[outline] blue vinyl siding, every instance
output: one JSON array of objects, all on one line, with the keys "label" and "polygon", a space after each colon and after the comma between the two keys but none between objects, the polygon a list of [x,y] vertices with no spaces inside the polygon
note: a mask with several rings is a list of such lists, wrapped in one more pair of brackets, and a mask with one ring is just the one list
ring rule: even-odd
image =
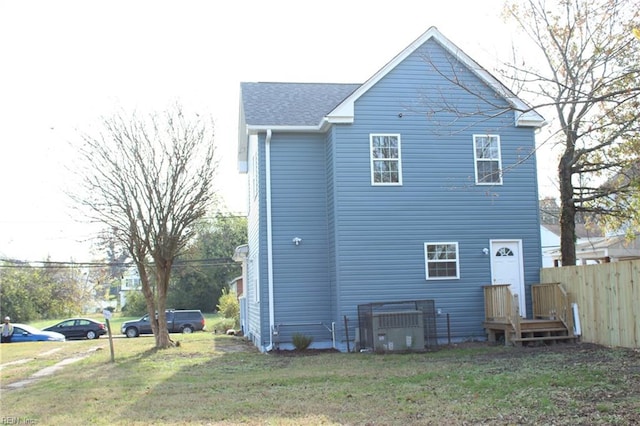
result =
[{"label": "blue vinyl siding", "polygon": [[[416,100],[419,93],[432,93],[455,100],[462,110],[475,111],[483,108],[475,98],[437,75],[425,73],[429,66],[417,52],[398,66],[356,102],[354,125],[336,127],[334,162],[337,250],[337,291],[343,314],[357,320],[357,305],[370,302],[412,299],[435,299],[437,307],[450,314],[455,337],[483,336],[484,304],[482,286],[491,283],[490,258],[482,253],[482,248],[488,247],[490,239],[519,239],[523,241],[525,279],[527,286],[539,279],[539,234],[535,160],[527,157],[534,146],[533,129],[514,128],[512,111],[491,119],[485,116],[462,117],[462,113],[450,112],[427,114],[419,112],[436,107]],[[403,185],[398,187],[371,186],[368,149],[370,133],[400,133],[402,140]],[[473,133],[500,134],[505,183],[495,186],[475,186],[473,147]],[[425,281],[424,242],[454,241],[459,243],[460,263],[460,279]],[[451,59],[438,54],[439,46],[432,46],[431,60],[440,59],[448,63]],[[468,80],[476,78],[458,68],[455,76]],[[485,95],[494,99],[494,94],[485,86]]]},{"label": "blue vinyl siding", "polygon": [[331,303],[331,317],[335,319],[339,319],[339,302],[336,298],[336,256],[335,243],[336,239],[335,232],[336,228],[335,219],[335,202],[334,198],[335,190],[334,167],[334,149],[333,130],[330,130],[327,135],[326,148],[326,165],[327,199],[327,251],[328,275]]},{"label": "blue vinyl siding", "polygon": [[[254,198],[250,190],[249,197],[248,222],[248,241],[249,249],[247,267],[247,282],[245,286],[247,313],[247,329],[243,331],[256,345],[261,346],[265,343],[263,336],[268,337],[268,314],[261,312],[261,305],[257,300],[256,292],[266,284],[264,277],[264,268],[259,268],[262,264],[266,265],[266,258],[260,257],[261,253],[266,253],[265,245],[266,233],[263,226],[266,212],[264,198],[265,185],[264,178],[264,137],[258,140],[249,146],[249,158],[253,158],[255,152],[258,156],[258,167],[256,171],[254,161],[249,161],[249,185],[253,182],[253,175],[257,173],[260,175],[258,179],[258,197]],[[265,317],[267,326],[265,333],[264,321]]]},{"label": "blue vinyl siding", "polygon": [[[271,147],[272,216],[273,230],[273,273],[275,306],[275,324],[281,326],[281,333],[305,332],[308,324],[331,323],[331,292],[329,286],[327,256],[328,227],[327,220],[326,151],[324,135],[312,137],[305,135],[278,134],[273,137]],[[292,240],[297,237],[303,241],[297,247]],[[320,333],[322,328],[316,327]]]}]

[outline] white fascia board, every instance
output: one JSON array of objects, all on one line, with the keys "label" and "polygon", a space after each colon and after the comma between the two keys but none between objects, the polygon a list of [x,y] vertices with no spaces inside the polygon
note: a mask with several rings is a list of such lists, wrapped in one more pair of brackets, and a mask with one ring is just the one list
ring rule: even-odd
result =
[{"label": "white fascia board", "polygon": [[342,111],[342,115],[332,114],[327,116],[323,119],[323,123],[340,124],[350,124],[354,122],[353,102],[350,105],[350,111]]},{"label": "white fascia board", "polygon": [[321,124],[313,126],[285,126],[263,125],[256,125],[248,126],[248,134],[252,135],[256,135],[260,133],[264,133],[270,130],[275,133],[276,132],[288,133],[299,132],[305,133],[306,132],[319,132],[321,129]]},{"label": "white fascia board", "polygon": [[505,96],[506,100],[515,108],[515,123],[517,127],[534,127],[539,128],[545,126],[547,123],[545,119],[527,104],[519,98],[512,94],[509,96]]},{"label": "white fascia board", "polygon": [[240,125],[238,133],[238,141],[237,164],[237,168],[239,173],[247,173],[248,169],[248,151],[249,135],[248,126],[244,126]]},{"label": "white fascia board", "polygon": [[[324,120],[328,123],[345,123],[349,124],[354,122],[354,106],[355,100],[361,95],[359,94],[356,95],[359,89],[350,96],[345,100],[326,116]],[[350,99],[353,95],[356,98]]]},{"label": "white fascia board", "polygon": [[522,113],[516,110],[516,126],[521,127],[534,127],[539,128],[545,126],[547,123],[545,119],[534,111],[529,111]]}]

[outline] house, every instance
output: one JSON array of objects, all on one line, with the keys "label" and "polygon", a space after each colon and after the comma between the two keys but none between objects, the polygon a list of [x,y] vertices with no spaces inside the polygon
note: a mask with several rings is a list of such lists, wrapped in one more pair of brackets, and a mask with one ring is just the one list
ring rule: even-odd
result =
[{"label": "house", "polygon": [[540,227],[534,150],[536,129],[545,124],[542,118],[442,34],[433,26],[362,84],[241,83],[238,156],[239,172],[249,174],[248,247],[236,257],[242,261],[246,303],[241,307],[245,334],[261,351],[292,348],[292,335],[297,332],[314,338],[312,348],[334,347],[343,351],[357,349],[359,326],[358,306],[395,301],[433,301],[438,313],[438,335],[456,340],[485,339],[483,286],[507,282],[519,297],[521,314],[526,315],[530,307],[530,284],[538,282],[541,263]]},{"label": "house", "polygon": [[248,245],[244,244],[236,248],[233,256],[233,260],[242,264],[242,275],[235,279],[236,283],[235,287],[240,309],[240,331],[243,335],[247,329],[248,317],[244,283],[247,281],[246,275],[247,273],[247,265]]},{"label": "house", "polygon": [[[551,267],[558,266],[561,257],[560,250],[560,225],[552,223],[542,223],[541,227],[542,263],[542,267]],[[587,264],[598,263],[592,260],[584,259],[580,258],[578,247],[583,245],[587,246],[597,241],[601,241],[603,237],[603,233],[599,230],[591,227],[583,223],[575,223],[577,264]]]},{"label": "house", "polygon": [[[628,237],[622,228],[618,233],[605,234],[604,230],[594,223],[587,224],[583,215],[579,213],[576,217],[575,231],[576,239],[576,264],[581,265],[615,262],[622,260],[640,259],[640,242],[639,233],[632,238]],[[559,222],[560,208],[554,199],[546,198],[540,201],[542,264],[543,268],[561,266],[560,235],[560,226]]]},{"label": "house", "polygon": [[[640,234],[636,234],[634,238],[629,238],[625,235],[613,235],[589,238],[585,241],[578,241],[576,244],[576,264],[594,264],[615,262],[629,260],[640,259]],[[561,256],[560,250],[557,250],[550,253],[556,264],[560,264]]]},{"label": "house", "polygon": [[243,278],[242,276],[238,276],[233,279],[229,282],[229,292],[235,294],[238,299],[238,301],[243,294]]},{"label": "house", "polygon": [[141,282],[138,271],[136,267],[128,267],[124,272],[120,280],[120,285],[118,293],[119,299],[120,307],[125,307],[127,303],[127,297],[133,293],[131,292],[141,292],[142,288]]}]

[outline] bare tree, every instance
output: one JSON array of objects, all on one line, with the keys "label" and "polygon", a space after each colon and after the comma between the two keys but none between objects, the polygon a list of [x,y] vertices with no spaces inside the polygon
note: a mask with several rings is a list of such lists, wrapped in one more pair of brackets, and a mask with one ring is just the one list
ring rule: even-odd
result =
[{"label": "bare tree", "polygon": [[626,0],[568,0],[548,2],[544,0],[510,1],[505,10],[508,17],[516,22],[534,44],[544,60],[541,69],[511,66],[512,73],[521,87],[542,107],[549,105],[553,107],[557,131],[551,140],[562,148],[557,170],[560,198],[561,252],[563,265],[575,265],[575,232],[576,214],[580,212],[627,218],[634,213],[622,203],[609,202],[616,199],[622,201],[633,188],[633,180],[608,180],[613,184],[603,185],[603,180],[625,173],[639,158],[638,152],[623,148],[636,137],[639,129],[640,71],[637,60],[640,46],[633,37],[632,27],[640,17],[637,2]]},{"label": "bare tree", "polygon": [[157,312],[158,321],[152,324],[157,348],[166,348],[173,345],[168,333],[165,314],[167,294],[174,260],[187,245],[194,233],[194,225],[216,201],[213,181],[217,165],[214,159],[213,124],[203,121],[197,114],[187,119],[181,106],[177,105],[165,112],[155,113],[143,117],[135,113],[129,115],[121,113],[103,121],[103,127],[97,136],[83,135],[83,143],[79,150],[82,165],[77,171],[81,178],[82,189],[72,195],[90,220],[103,225],[107,234],[125,248],[138,269],[149,315],[152,319]]},{"label": "bare tree", "polygon": [[[638,137],[640,129],[640,45],[634,36],[633,27],[640,18],[640,10],[633,0],[508,0],[505,4],[505,16],[515,22],[535,48],[528,58],[515,58],[501,70],[503,80],[511,83],[512,91],[502,87],[493,87],[488,92],[486,87],[466,75],[455,57],[449,57],[449,65],[434,61],[427,50],[425,61],[442,77],[468,95],[476,97],[484,108],[464,110],[452,100],[451,93],[432,94],[423,97],[427,116],[431,121],[442,116],[471,126],[507,113],[521,116],[540,110],[549,122],[553,134],[539,145],[550,143],[561,150],[557,168],[560,200],[561,254],[563,265],[575,265],[576,217],[582,213],[591,218],[597,217],[613,226],[628,222],[639,223],[637,208],[640,177],[635,166],[640,160]],[[515,99],[514,92],[531,104],[508,102]],[[477,64],[473,72],[488,75],[486,71]]]}]

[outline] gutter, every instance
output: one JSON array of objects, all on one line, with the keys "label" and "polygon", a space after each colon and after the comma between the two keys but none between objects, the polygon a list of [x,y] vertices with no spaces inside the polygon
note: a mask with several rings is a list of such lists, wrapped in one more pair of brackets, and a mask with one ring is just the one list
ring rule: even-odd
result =
[{"label": "gutter", "polygon": [[264,349],[268,352],[273,349],[273,332],[275,328],[274,297],[273,284],[273,262],[272,219],[271,192],[271,176],[270,153],[270,147],[272,135],[272,130],[267,128],[265,143],[265,174],[266,196],[267,236],[267,252],[268,274],[268,289],[269,323],[269,345]]}]

